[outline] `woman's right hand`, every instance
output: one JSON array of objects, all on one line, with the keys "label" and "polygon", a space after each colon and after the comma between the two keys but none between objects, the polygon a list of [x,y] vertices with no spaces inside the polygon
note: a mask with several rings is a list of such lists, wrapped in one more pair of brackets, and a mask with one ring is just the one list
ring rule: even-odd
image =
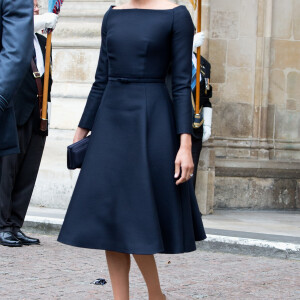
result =
[{"label": "woman's right hand", "polygon": [[85,128],[78,127],[76,131],[73,139],[73,143],[75,143],[81,140],[87,136],[89,132],[89,130],[87,129],[83,129]]}]

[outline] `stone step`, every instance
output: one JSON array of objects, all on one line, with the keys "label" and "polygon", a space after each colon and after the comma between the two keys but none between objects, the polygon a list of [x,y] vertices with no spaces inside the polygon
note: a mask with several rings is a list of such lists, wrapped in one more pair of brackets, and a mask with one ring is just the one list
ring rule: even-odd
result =
[{"label": "stone step", "polygon": [[61,10],[60,17],[60,18],[65,19],[75,17],[79,17],[94,18],[99,16],[103,16],[105,13],[109,8],[113,1],[65,1]]},{"label": "stone step", "polygon": [[99,17],[97,23],[93,23],[85,21],[80,23],[78,22],[58,22],[57,27],[53,33],[53,42],[54,42],[61,39],[75,39],[82,38],[86,40],[87,39],[91,39],[95,38],[100,39],[101,35],[102,17]]},{"label": "stone step", "polygon": [[[57,129],[68,130],[75,130],[77,127],[83,111],[86,103],[86,98],[53,98],[52,101],[51,106],[50,129],[51,129],[49,138],[47,143],[56,142],[51,139],[61,133],[56,131]],[[67,140],[69,137],[69,132],[65,132],[67,135]]]},{"label": "stone step", "polygon": [[[91,88],[93,82],[93,78],[92,78],[86,82],[82,82],[84,83],[76,82],[65,82],[61,81],[61,82],[57,80],[53,85],[52,90],[52,99],[55,99],[60,98],[59,102],[64,100],[61,98],[66,98],[66,102],[69,99],[84,99],[86,100]],[[95,70],[94,73],[92,74],[95,74]],[[54,100],[53,103],[55,103]]]},{"label": "stone step", "polygon": [[59,17],[59,21],[53,35],[53,48],[60,47],[69,48],[74,47],[95,48],[99,47],[100,43],[102,21],[105,13],[113,2],[114,1],[65,1]]},{"label": "stone step", "polygon": [[79,40],[69,38],[63,39],[54,40],[52,44],[54,50],[55,49],[84,49],[82,48],[89,49],[99,49],[100,47],[100,45],[101,41],[99,36],[98,39],[94,39],[92,40],[89,38],[85,38],[77,39]]},{"label": "stone step", "polygon": [[52,95],[58,97],[64,96],[78,98],[86,96],[95,78],[95,74],[98,62],[100,50],[99,44],[97,47],[85,48],[79,47],[75,49],[73,48],[67,48],[64,46],[61,48],[53,49],[52,62],[53,60],[53,75],[54,85],[52,89]]}]

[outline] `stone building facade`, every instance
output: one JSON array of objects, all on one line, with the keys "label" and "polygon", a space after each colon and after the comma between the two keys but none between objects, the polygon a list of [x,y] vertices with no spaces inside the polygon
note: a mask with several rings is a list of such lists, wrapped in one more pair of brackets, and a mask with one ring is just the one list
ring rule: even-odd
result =
[{"label": "stone building facade", "polygon": [[[213,128],[212,137],[205,145],[200,159],[197,187],[198,199],[202,213],[212,212],[213,207],[218,208],[293,209],[300,209],[300,34],[300,0],[203,0],[202,27],[208,38],[202,48],[202,55],[209,60],[212,66],[212,80],[214,95],[212,100],[213,110]],[[53,35],[53,75],[54,79],[51,129],[41,169],[33,199],[32,204],[64,209],[68,204],[78,173],[66,170],[66,146],[71,142],[93,80],[99,53],[101,24],[103,15],[110,5],[127,1],[65,0],[58,25]],[[187,5],[195,21],[195,14],[189,0],[175,2]],[[41,1],[44,9],[46,3]]]},{"label": "stone building facade", "polygon": [[215,207],[235,207],[293,209],[300,208],[300,201],[299,197],[300,185],[300,93],[299,85],[300,68],[300,0],[281,1],[277,0],[211,0],[205,2],[209,7],[209,26],[208,57],[212,64],[214,89],[214,116],[213,137],[206,146],[215,150],[215,167],[216,173],[215,188]]}]

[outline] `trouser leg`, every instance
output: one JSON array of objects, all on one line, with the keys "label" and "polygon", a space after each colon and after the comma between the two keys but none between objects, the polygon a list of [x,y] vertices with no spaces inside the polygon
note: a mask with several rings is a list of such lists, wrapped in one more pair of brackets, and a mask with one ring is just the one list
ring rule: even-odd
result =
[{"label": "trouser leg", "polygon": [[17,230],[23,226],[24,221],[25,217],[32,195],[38,173],[43,152],[45,144],[46,137],[33,133],[29,142],[26,153],[24,157],[23,162],[16,177],[14,188],[12,192],[12,204],[11,219],[14,225],[15,230]]},{"label": "trouser leg", "polygon": [[202,137],[201,139],[195,138],[193,135],[192,137],[192,152],[194,167],[194,175],[192,179],[193,181],[194,188],[195,188],[197,176],[197,172],[200,155],[202,148]]},{"label": "trouser leg", "polygon": [[26,143],[25,142],[26,138],[23,131],[27,128],[19,128],[18,131],[19,137],[19,141],[21,141],[20,146],[21,154],[16,154],[5,156],[0,158],[0,167],[1,165],[0,171],[1,175],[0,188],[0,231],[12,231],[14,225],[11,219],[12,206],[12,195],[17,174],[18,174],[19,167],[22,163],[25,151],[24,147]]},{"label": "trouser leg", "polygon": [[32,194],[36,179],[43,151],[45,143],[45,137],[39,135],[33,132],[34,116],[34,112],[27,123],[23,126],[18,128],[19,143],[21,153],[0,158],[0,170],[1,174],[0,189],[0,230],[4,231],[12,231],[22,227]]}]

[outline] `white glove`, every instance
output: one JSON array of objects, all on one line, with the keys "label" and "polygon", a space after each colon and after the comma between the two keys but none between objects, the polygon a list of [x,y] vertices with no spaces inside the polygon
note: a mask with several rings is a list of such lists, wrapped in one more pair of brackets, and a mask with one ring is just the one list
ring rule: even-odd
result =
[{"label": "white glove", "polygon": [[204,142],[208,140],[210,138],[211,134],[212,116],[212,108],[208,107],[204,107],[203,110],[203,117],[204,121],[203,126],[203,135],[202,142]]},{"label": "white glove", "polygon": [[42,15],[34,15],[34,32],[37,32],[41,30],[48,29],[55,29],[58,19],[58,15],[53,13],[46,13]]},{"label": "white glove", "polygon": [[205,34],[202,32],[198,32],[200,33],[196,33],[194,36],[193,47],[195,52],[195,48],[196,50],[197,48],[202,46],[204,42],[205,38]]}]

